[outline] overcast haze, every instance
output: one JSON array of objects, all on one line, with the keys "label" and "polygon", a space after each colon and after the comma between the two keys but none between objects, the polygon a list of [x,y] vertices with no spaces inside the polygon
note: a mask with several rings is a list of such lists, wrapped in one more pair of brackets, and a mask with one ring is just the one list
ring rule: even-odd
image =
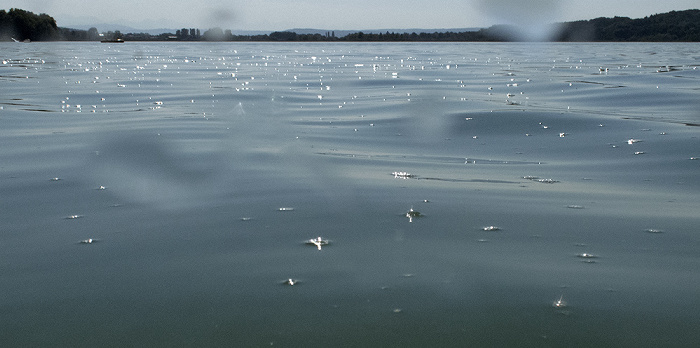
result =
[{"label": "overcast haze", "polygon": [[0,0],[0,9],[20,8],[36,13],[46,13],[55,18],[59,26],[66,27],[102,23],[119,24],[141,29],[194,27],[204,29],[215,27],[238,30],[266,30],[270,31],[301,28],[352,30],[392,28],[427,28],[431,29],[450,28],[487,27],[496,24],[513,24],[528,25],[617,16],[638,18],[658,13],[691,9],[700,7],[698,0],[661,1],[657,0],[596,0],[580,1],[532,0],[528,1],[496,0],[351,0],[344,1],[330,0],[212,0],[206,1],[184,0],[116,0],[110,1],[92,0]]}]

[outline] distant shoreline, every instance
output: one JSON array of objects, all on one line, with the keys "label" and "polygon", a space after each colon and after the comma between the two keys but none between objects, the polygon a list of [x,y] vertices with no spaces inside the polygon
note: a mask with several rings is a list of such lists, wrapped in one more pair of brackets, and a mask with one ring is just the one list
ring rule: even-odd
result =
[{"label": "distant shoreline", "polygon": [[482,29],[458,32],[449,31],[428,33],[424,32],[400,32],[368,33],[360,31],[337,37],[334,31],[327,31],[323,33],[299,33],[292,31],[276,31],[269,34],[249,35],[235,35],[232,31],[219,28],[211,28],[203,32],[196,28],[183,28],[173,33],[163,33],[156,35],[145,33],[98,32],[97,27],[84,30],[58,27],[54,19],[46,14],[36,15],[27,11],[12,8],[8,13],[0,9],[0,41],[113,41],[117,40],[132,41],[180,41],[283,42],[527,42],[531,41],[542,42],[700,42],[700,10],[696,9],[669,12],[636,19],[625,17],[603,18],[553,24],[549,28],[548,34],[537,36],[528,36],[526,28],[504,25],[497,25]]}]

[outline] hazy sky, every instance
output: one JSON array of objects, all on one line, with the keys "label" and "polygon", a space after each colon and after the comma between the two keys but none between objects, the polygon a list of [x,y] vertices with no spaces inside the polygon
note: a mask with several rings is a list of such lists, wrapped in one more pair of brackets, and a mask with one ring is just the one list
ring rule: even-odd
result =
[{"label": "hazy sky", "polygon": [[224,29],[245,30],[281,30],[295,28],[338,29],[429,28],[433,29],[446,28],[484,27],[496,24],[538,24],[603,17],[622,16],[636,18],[676,10],[700,8],[699,0],[529,0],[525,1],[507,0],[293,0],[64,0],[0,0],[0,9],[20,8],[36,13],[47,13],[56,19],[59,26],[65,26],[104,23],[122,24],[141,29],[194,27],[204,29],[217,26]]}]

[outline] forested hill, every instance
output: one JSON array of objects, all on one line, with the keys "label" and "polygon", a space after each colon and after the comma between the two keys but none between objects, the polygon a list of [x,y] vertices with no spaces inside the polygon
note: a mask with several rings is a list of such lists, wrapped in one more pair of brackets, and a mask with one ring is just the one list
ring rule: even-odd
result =
[{"label": "forested hill", "polygon": [[631,19],[626,17],[600,18],[589,20],[563,23],[559,35],[552,41],[673,41],[700,42],[700,10],[696,10],[674,11],[638,19]]},{"label": "forested hill", "polygon": [[[674,11],[638,19],[632,19],[625,17],[601,18],[556,24],[557,30],[549,41],[603,41],[616,42],[629,41],[700,42],[700,9],[681,11]],[[250,36],[232,35],[230,30],[223,31],[219,28],[212,28],[199,35],[199,30],[189,29],[178,30],[178,33],[164,33],[156,36],[143,33],[106,33],[105,38],[123,38],[128,41],[151,41],[174,40],[198,41],[202,40],[221,41],[436,41],[440,42],[459,41],[518,41],[508,33],[517,33],[517,29],[499,25],[475,31],[457,33],[451,32],[419,33],[396,33],[372,34],[359,32],[340,37],[334,35],[306,34],[299,34],[292,32],[274,32],[268,35],[258,35]],[[0,41],[18,40],[45,41],[59,40],[74,41],[95,41],[101,38],[95,27],[87,31],[58,27],[55,20],[47,14],[37,14],[19,9],[11,9],[7,12],[0,9]]]},{"label": "forested hill", "polygon": [[19,9],[11,9],[7,12],[0,10],[0,41],[9,41],[12,39],[20,40],[45,41],[56,40],[60,39],[59,32],[56,22],[52,17],[46,14],[37,15],[31,12]]}]

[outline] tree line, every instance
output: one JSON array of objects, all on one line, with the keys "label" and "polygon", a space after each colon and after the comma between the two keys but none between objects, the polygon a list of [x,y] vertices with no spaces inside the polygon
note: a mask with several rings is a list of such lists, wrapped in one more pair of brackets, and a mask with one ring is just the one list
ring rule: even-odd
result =
[{"label": "tree line", "polygon": [[613,41],[617,42],[632,41],[688,42],[700,42],[700,10],[687,10],[685,11],[673,11],[666,13],[658,14],[638,19],[631,19],[626,17],[600,18],[583,21],[568,22],[563,24],[558,35],[554,37],[554,41]]},{"label": "tree line", "polygon": [[9,41],[13,39],[21,41],[27,40],[38,41],[48,41],[60,39],[59,29],[54,19],[46,14],[37,15],[31,12],[19,9],[11,9],[7,12],[0,9],[0,40],[5,41]]},{"label": "tree line", "polygon": [[[118,31],[99,34],[96,28],[90,28],[88,31],[58,27],[55,20],[47,14],[36,14],[19,9],[11,9],[7,12],[0,10],[0,41],[18,40],[45,41],[59,40],[70,41],[96,41],[102,39],[122,39],[126,41],[248,41],[278,42],[282,41],[393,42],[461,42],[484,41],[518,41],[517,36],[512,34],[517,32],[517,28],[499,25],[474,31],[461,32],[405,33],[386,32],[382,33],[369,33],[357,32],[341,37],[337,37],[329,32],[325,34],[302,34],[286,31],[260,35],[235,35],[229,30],[214,27],[201,34],[199,29],[182,29],[174,33],[166,33],[155,35],[144,33],[129,33],[123,34]],[[700,10],[685,10],[658,14],[638,19],[631,19],[627,17],[599,18],[589,20],[560,23],[555,26],[557,29],[549,41],[577,42],[594,41],[598,42],[643,41],[671,41],[700,42]]]}]

